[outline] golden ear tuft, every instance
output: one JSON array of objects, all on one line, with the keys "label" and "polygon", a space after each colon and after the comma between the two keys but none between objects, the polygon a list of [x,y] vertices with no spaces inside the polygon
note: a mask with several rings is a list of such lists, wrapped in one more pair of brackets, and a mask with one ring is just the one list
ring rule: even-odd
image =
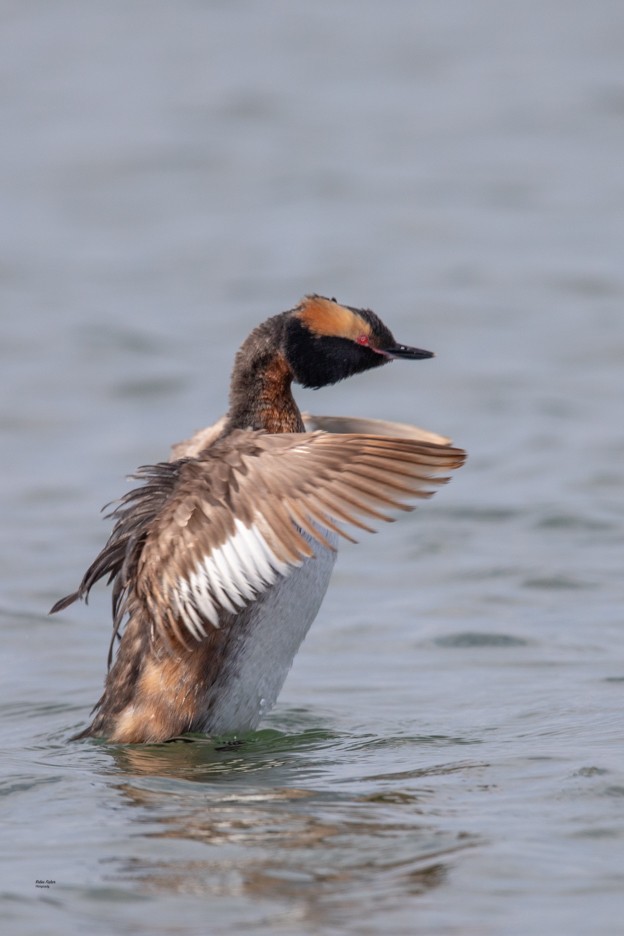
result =
[{"label": "golden ear tuft", "polygon": [[297,315],[310,332],[318,336],[339,337],[355,340],[361,335],[371,335],[371,325],[355,312],[339,304],[334,300],[315,295],[305,297],[299,305]]}]

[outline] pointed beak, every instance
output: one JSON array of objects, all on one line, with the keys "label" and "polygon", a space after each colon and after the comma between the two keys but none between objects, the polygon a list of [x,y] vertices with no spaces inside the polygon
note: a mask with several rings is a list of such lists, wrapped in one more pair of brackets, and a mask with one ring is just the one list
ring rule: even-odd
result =
[{"label": "pointed beak", "polygon": [[383,353],[391,359],[405,359],[409,360],[426,359],[434,357],[434,352],[398,344],[391,347],[384,348]]}]

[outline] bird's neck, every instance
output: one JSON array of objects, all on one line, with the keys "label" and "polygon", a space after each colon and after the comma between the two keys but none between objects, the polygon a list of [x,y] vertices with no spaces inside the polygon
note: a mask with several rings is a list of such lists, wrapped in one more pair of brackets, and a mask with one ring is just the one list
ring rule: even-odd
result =
[{"label": "bird's neck", "polygon": [[285,318],[284,314],[275,316],[256,328],[246,340],[237,354],[231,380],[227,422],[224,434],[236,429],[247,429],[264,430],[271,433],[304,432],[305,428],[291,389],[293,374],[281,347]]}]

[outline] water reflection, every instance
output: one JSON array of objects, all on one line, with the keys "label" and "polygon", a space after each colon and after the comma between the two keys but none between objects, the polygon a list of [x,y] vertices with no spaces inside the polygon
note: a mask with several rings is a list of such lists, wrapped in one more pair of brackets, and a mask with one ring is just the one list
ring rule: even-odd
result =
[{"label": "water reflection", "polygon": [[[349,750],[355,739],[339,737],[328,731],[305,731],[295,737],[268,730],[234,745],[203,740],[154,746],[109,749],[124,780],[121,786],[124,798],[133,808],[127,814],[136,826],[144,843],[153,842],[149,855],[120,857],[113,878],[118,881],[131,879],[145,894],[168,893],[238,899],[243,896],[278,904],[279,912],[296,912],[298,920],[317,925],[335,924],[342,913],[391,911],[408,898],[420,895],[443,884],[458,854],[477,845],[477,837],[433,819],[427,768],[416,770],[413,777],[377,776],[371,787],[358,782],[328,782],[339,749]],[[476,765],[432,765],[430,777]],[[166,851],[157,843],[168,839]]]}]

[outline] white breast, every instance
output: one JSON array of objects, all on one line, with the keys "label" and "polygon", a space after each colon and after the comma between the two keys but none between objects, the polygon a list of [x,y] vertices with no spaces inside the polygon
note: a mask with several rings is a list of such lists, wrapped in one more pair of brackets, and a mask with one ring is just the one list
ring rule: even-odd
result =
[{"label": "white breast", "polygon": [[[328,586],[336,554],[310,539],[316,554],[285,578],[281,578],[245,610],[229,619],[223,626],[229,627],[227,660],[210,693],[205,718],[200,730],[213,734],[253,730],[275,703],[297,651],[317,614]],[[323,530],[323,534],[333,546],[337,546],[338,537],[334,533]]]}]

